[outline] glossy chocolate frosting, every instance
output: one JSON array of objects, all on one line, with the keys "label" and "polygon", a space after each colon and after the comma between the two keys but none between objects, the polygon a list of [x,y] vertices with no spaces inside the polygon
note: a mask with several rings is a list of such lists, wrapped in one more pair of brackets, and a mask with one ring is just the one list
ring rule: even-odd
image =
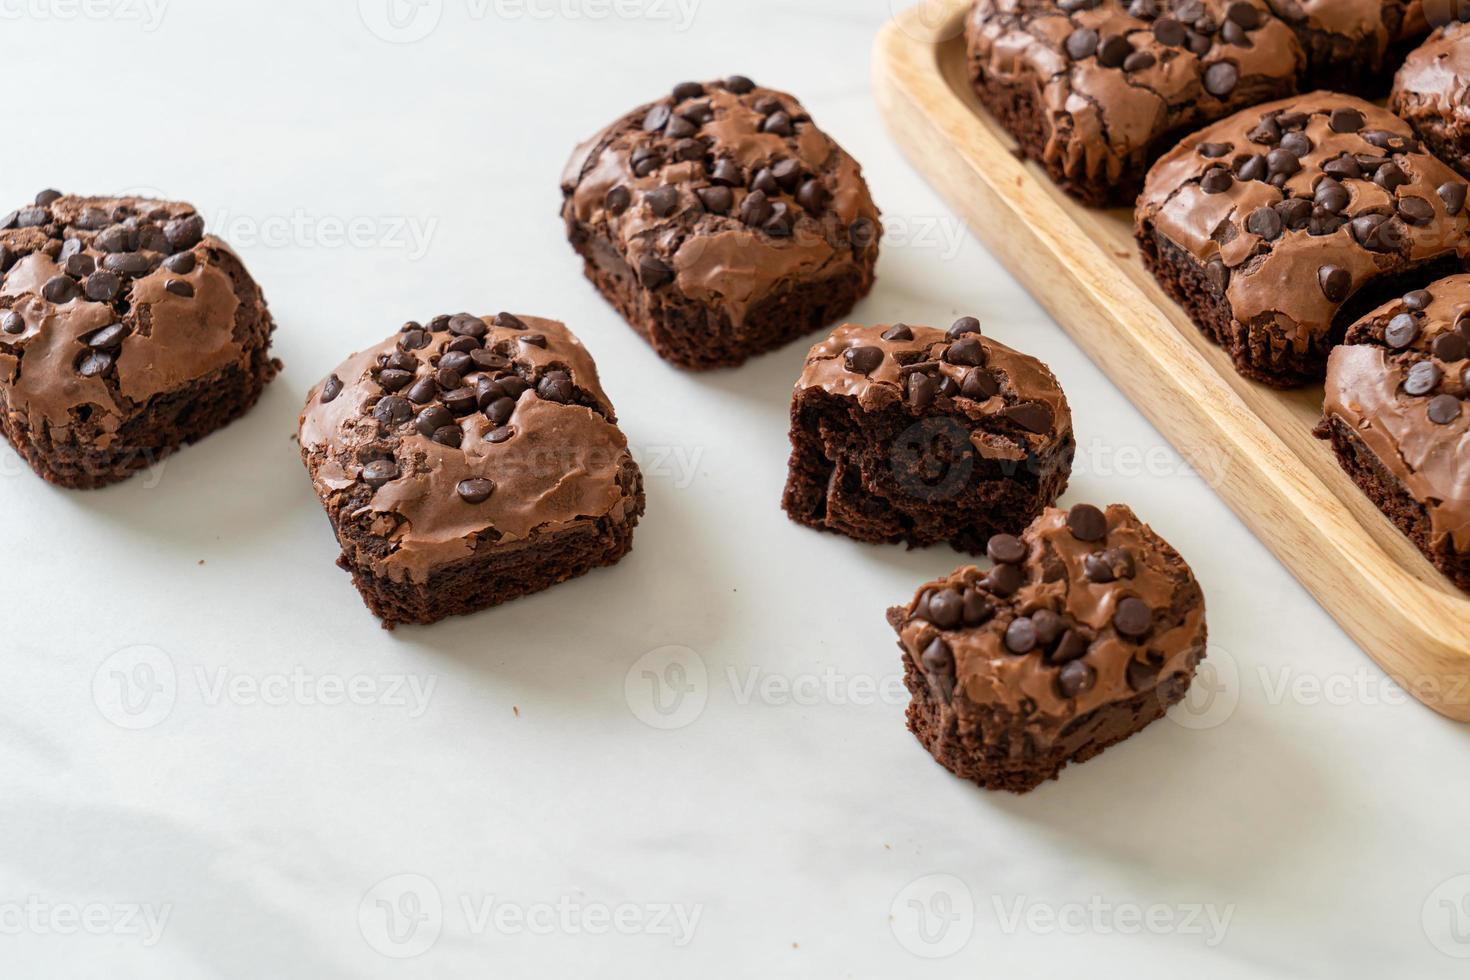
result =
[{"label": "glossy chocolate frosting", "polygon": [[1403,273],[1435,259],[1470,257],[1470,218],[1465,208],[1466,180],[1425,151],[1406,123],[1384,110],[1359,99],[1321,92],[1254,107],[1187,137],[1151,169],[1137,212],[1140,236],[1158,233],[1193,256],[1223,291],[1235,320],[1257,345],[1300,353],[1330,344],[1336,316],[1354,295],[1380,278]]},{"label": "glossy chocolate frosting", "polygon": [[1435,553],[1470,553],[1470,406],[1466,406],[1470,383],[1470,275],[1441,280],[1428,288],[1384,305],[1350,329],[1346,345],[1334,349],[1329,361],[1324,412],[1327,419],[1337,418],[1354,433],[1428,514],[1431,531],[1430,550]]},{"label": "glossy chocolate frosting", "polygon": [[563,175],[564,217],[570,229],[587,228],[615,243],[618,260],[633,270],[646,289],[673,288],[689,300],[728,312],[731,322],[739,326],[760,302],[795,281],[821,280],[855,268],[871,283],[872,252],[881,233],[879,216],[857,162],[818,128],[796,98],[737,78],[703,85],[680,86],[674,94],[634,110],[577,149]]},{"label": "glossy chocolate frosting", "polygon": [[203,232],[204,221],[191,205],[135,198],[61,196],[48,191],[33,205],[0,218],[0,395],[8,413],[21,416],[31,432],[46,432],[53,443],[73,442],[84,426],[86,443],[100,449],[112,448],[119,427],[155,397],[176,391],[231,365],[249,369],[244,304],[264,313],[265,301],[225,242]]},{"label": "glossy chocolate frosting", "polygon": [[978,0],[966,24],[971,70],[988,83],[1011,83],[1026,89],[1049,125],[1042,161],[1079,182],[1117,184],[1148,163],[1149,149],[1165,135],[1221,118],[1238,108],[1294,92],[1307,59],[1294,31],[1271,12],[1264,0],[1191,0],[1181,3],[1093,0],[1067,3],[1056,0]]},{"label": "glossy chocolate frosting", "polygon": [[[1206,652],[1205,603],[1199,586],[1184,560],[1125,506],[1114,505],[1105,512],[1083,504],[1072,510],[1048,509],[1019,539],[1002,536],[990,544],[997,567],[987,574],[972,565],[922,587],[908,606],[891,614],[904,652],[944,703],[962,695],[973,705],[998,708],[1026,720],[1027,735],[1043,749],[1074,721],[1105,705],[1132,699],[1181,674],[1190,675]],[[1021,740],[1013,740],[1012,753],[1022,752]]]},{"label": "glossy chocolate frosting", "polygon": [[[865,412],[901,404],[918,414],[934,403],[967,417],[993,424],[973,428],[969,439],[984,458],[1017,460],[1050,454],[1072,438],[1072,419],[1067,400],[1055,377],[1044,363],[979,334],[979,322],[966,318],[949,333],[931,326],[846,324],[810,350],[797,390],[819,387],[833,395],[855,399]],[[950,352],[965,341],[965,357]]]},{"label": "glossy chocolate frosting", "polygon": [[[350,562],[398,582],[426,583],[434,570],[486,548],[516,548],[539,535],[605,519],[620,521],[638,518],[637,470],[588,352],[561,322],[502,313],[490,319],[462,314],[408,325],[397,335],[350,358],[310,393],[300,421],[300,448],[318,493],[333,519],[343,548],[355,550]],[[364,541],[341,532],[348,522],[371,530]]]}]

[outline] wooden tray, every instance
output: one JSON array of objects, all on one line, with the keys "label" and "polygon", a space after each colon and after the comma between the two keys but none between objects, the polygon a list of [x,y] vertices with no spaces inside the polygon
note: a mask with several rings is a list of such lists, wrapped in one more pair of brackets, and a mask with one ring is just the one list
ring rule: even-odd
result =
[{"label": "wooden tray", "polygon": [[1447,717],[1470,722],[1470,599],[1433,568],[1341,471],[1329,449],[1310,434],[1321,415],[1321,387],[1283,394],[1243,379],[1155,283],[1138,258],[1129,211],[1086,209],[1056,188],[1039,167],[1018,158],[1015,141],[992,121],[971,91],[966,71],[962,25],[969,0],[926,0],[891,20],[876,42],[874,70],[878,102],[902,150],[996,255],[1186,458],[1208,458],[1215,489],[1360,645],[1404,688]]}]

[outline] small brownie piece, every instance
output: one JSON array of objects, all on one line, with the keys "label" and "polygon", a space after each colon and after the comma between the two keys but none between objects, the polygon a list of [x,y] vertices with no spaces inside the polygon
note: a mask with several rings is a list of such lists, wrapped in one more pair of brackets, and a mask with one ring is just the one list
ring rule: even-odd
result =
[{"label": "small brownie piece", "polygon": [[1131,0],[978,0],[966,23],[970,74],[980,99],[1031,159],[1041,162],[1056,183],[1088,204],[1132,204],[1149,163],[1182,133],[1221,118],[1241,108],[1296,92],[1307,58],[1293,30],[1272,13],[1264,0]]},{"label": "small brownie piece", "polygon": [[1283,388],[1322,378],[1329,349],[1341,341],[1347,326],[1384,300],[1463,269],[1470,250],[1465,178],[1423,150],[1407,124],[1380,108],[1348,96],[1318,93],[1249,109],[1189,137],[1151,169],[1138,209],[1136,233],[1146,265],[1206,335],[1226,348],[1240,374]]},{"label": "small brownie piece", "polygon": [[349,359],[310,393],[300,424],[301,453],[343,550],[338,565],[350,572],[369,609],[390,629],[399,624],[425,624],[507,602],[619,561],[628,551],[645,502],[642,478],[599,382],[594,362],[578,340],[559,322],[501,313],[492,319],[462,314],[406,324],[398,335]]},{"label": "small brownie piece", "polygon": [[1152,723],[1184,697],[1205,654],[1207,635],[1204,597],[1186,561],[1127,508],[1080,505],[1068,511],[1048,509],[1020,538],[1002,534],[988,544],[995,567],[987,573],[971,566],[923,587],[908,606],[890,610],[888,619],[899,635],[910,699],[909,728],[941,765],[987,789],[1025,793],[1055,777],[1068,762],[1085,762]]},{"label": "small brownie piece", "polygon": [[1308,55],[1309,67],[1303,83],[1305,89],[1320,88],[1381,98],[1387,91],[1398,46],[1409,34],[1426,29],[1418,0],[1270,0],[1271,8],[1296,31]]},{"label": "small brownie piece", "polygon": [[925,326],[844,326],[811,350],[792,402],[791,456],[783,506],[794,521],[866,542],[925,546],[947,541],[962,551],[981,553],[994,533],[1017,533],[1065,491],[1076,446],[1068,403],[1055,377],[1043,363],[981,336],[978,320],[966,316],[947,332]]},{"label": "small brownie piece", "polygon": [[1470,591],[1470,404],[1470,275],[1444,279],[1383,306],[1350,329],[1346,345],[1336,348],[1329,359],[1324,414],[1316,435],[1329,440],[1344,470],[1417,547],[1460,588]]},{"label": "small brownie piece", "polygon": [[737,77],[707,84],[682,83],[668,96],[631,112],[576,150],[563,178],[563,215],[571,242],[584,259],[586,275],[660,357],[687,369],[730,367],[841,319],[872,288],[881,224],[858,163],[818,128],[795,98]]},{"label": "small brownie piece", "polygon": [[1392,111],[1410,123],[1429,150],[1464,174],[1470,175],[1470,23],[1456,23],[1435,31],[1428,42],[1413,52],[1397,75],[1390,103]]},{"label": "small brownie piece", "polygon": [[273,322],[259,288],[226,243],[204,233],[204,221],[191,205],[135,198],[76,197],[45,190],[31,205],[0,218],[0,431],[42,478],[66,488],[91,489],[119,482],[235,420],[251,408],[280,367],[268,354]]}]

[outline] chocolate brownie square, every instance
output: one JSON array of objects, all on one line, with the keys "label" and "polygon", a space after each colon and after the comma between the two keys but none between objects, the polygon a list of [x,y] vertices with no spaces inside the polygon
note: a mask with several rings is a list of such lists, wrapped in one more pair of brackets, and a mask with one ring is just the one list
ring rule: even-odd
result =
[{"label": "chocolate brownie square", "polygon": [[367,606],[390,629],[399,624],[424,624],[490,607],[539,591],[624,558],[645,504],[642,480],[587,350],[560,322],[503,313],[489,319],[463,314],[405,325],[397,335],[350,358],[311,391],[300,421],[301,454],[341,546],[340,566],[350,572]]},{"label": "chocolate brownie square", "polygon": [[843,318],[872,287],[882,225],[858,164],[817,126],[796,99],[738,76],[710,84],[683,83],[662,99],[632,111],[576,151],[563,178],[563,214],[571,244],[585,260],[585,274],[659,356],[689,370],[733,366]]},{"label": "chocolate brownie square", "polygon": [[1407,124],[1385,110],[1350,96],[1316,93],[1249,109],[1186,138],[1151,169],[1138,207],[1136,233],[1145,263],[1205,334],[1228,351],[1239,373],[1282,388],[1322,379],[1329,350],[1341,341],[1348,325],[1387,299],[1464,269],[1470,248],[1465,179],[1425,151]]},{"label": "chocolate brownie square", "polygon": [[996,532],[1018,532],[1065,491],[1075,450],[1071,416],[1063,390],[1044,363],[982,336],[978,320],[966,316],[946,332],[926,326],[844,326],[811,350],[793,398],[789,474],[783,507],[795,522],[872,543],[907,543],[912,547],[948,542],[960,550],[979,554]]},{"label": "chocolate brownie square", "polygon": [[1316,433],[1330,442],[1344,470],[1417,547],[1460,588],[1470,591],[1470,405],[1470,276],[1460,275],[1443,280],[1384,305],[1350,328],[1345,345],[1335,349],[1329,358],[1323,420]]},{"label": "chocolate brownie square", "polygon": [[204,220],[191,205],[127,197],[76,197],[45,190],[31,205],[0,218],[0,432],[42,478],[66,488],[91,489],[119,482],[235,420],[251,408],[280,367],[268,354],[274,324],[260,291],[230,247],[204,231]]},{"label": "chocolate brownie square", "polygon": [[1025,155],[1042,164],[1057,185],[1091,205],[1132,204],[1152,160],[1184,133],[1247,106],[1295,93],[1307,58],[1295,32],[1261,0],[978,0],[967,21],[967,46],[970,75],[982,103],[1016,139]]},{"label": "chocolate brownie square", "polygon": [[968,567],[922,587],[909,605],[891,610],[888,619],[899,635],[910,699],[909,729],[943,767],[987,789],[1025,793],[1056,777],[1067,763],[1086,761],[1151,724],[1184,697],[1206,652],[1207,630],[1203,592],[1183,558],[1127,508],[1080,505],[1068,511],[1049,509],[1021,536],[1001,535],[989,542],[992,571]]},{"label": "chocolate brownie square", "polygon": [[1318,88],[1379,98],[1385,94],[1404,42],[1417,31],[1426,30],[1422,5],[1408,0],[1269,0],[1272,10],[1295,30],[1307,53],[1309,66],[1302,83],[1305,90]]},{"label": "chocolate brownie square", "polygon": [[1456,23],[1437,30],[1424,45],[1411,54],[1397,75],[1389,105],[1392,111],[1409,122],[1428,150],[1466,175],[1470,175],[1470,23]]}]

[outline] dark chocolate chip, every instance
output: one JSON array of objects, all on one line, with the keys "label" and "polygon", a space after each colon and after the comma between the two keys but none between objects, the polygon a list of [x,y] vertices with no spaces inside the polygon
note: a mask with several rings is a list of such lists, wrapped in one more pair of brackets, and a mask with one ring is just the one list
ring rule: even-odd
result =
[{"label": "dark chocolate chip", "polygon": [[921,411],[929,407],[934,401],[939,391],[933,378],[921,373],[913,373],[908,376],[907,389],[907,402],[913,408]]},{"label": "dark chocolate chip", "polygon": [[650,254],[642,257],[639,267],[641,284],[648,289],[657,289],[673,281],[675,277],[674,269],[667,263],[658,257]]},{"label": "dark chocolate chip", "polygon": [[492,430],[486,434],[485,440],[493,444],[499,444],[507,441],[514,436],[514,430],[506,425]]},{"label": "dark chocolate chip", "polygon": [[717,161],[711,173],[710,178],[713,183],[730,186],[743,186],[744,180],[740,167],[731,160],[725,157]]},{"label": "dark chocolate chip", "polygon": [[760,127],[762,132],[783,136],[790,136],[794,134],[794,125],[791,116],[784,111],[777,111],[766,118]]},{"label": "dark chocolate chip", "polygon": [[1231,274],[1230,270],[1220,258],[1216,257],[1211,259],[1206,265],[1205,271],[1207,278],[1222,294],[1227,290],[1230,282]]},{"label": "dark chocolate chip", "polygon": [[450,412],[460,416],[467,415],[477,410],[479,406],[477,389],[469,387],[462,387],[441,394],[441,401]]},{"label": "dark chocolate chip", "polygon": [[1054,664],[1066,664],[1078,659],[1086,654],[1088,647],[1087,641],[1076,629],[1068,629],[1062,635],[1056,646],[1048,656],[1048,662]]},{"label": "dark chocolate chip", "polygon": [[1122,66],[1124,71],[1132,73],[1145,71],[1157,64],[1157,58],[1153,53],[1146,51],[1135,51],[1127,56]]},{"label": "dark chocolate chip", "polygon": [[55,304],[64,304],[76,298],[79,291],[77,282],[68,276],[63,275],[50,278],[42,288],[42,296],[48,301]]},{"label": "dark chocolate chip", "polygon": [[728,187],[722,186],[713,186],[699,189],[695,192],[706,210],[714,214],[727,214],[733,205],[734,200],[732,191]]},{"label": "dark chocolate chip", "polygon": [[414,373],[399,369],[387,368],[378,373],[378,382],[386,391],[397,392],[413,381]]},{"label": "dark chocolate chip", "polygon": [[1349,107],[1340,107],[1333,110],[1330,116],[1329,123],[1330,127],[1334,132],[1342,134],[1355,133],[1361,131],[1366,124],[1365,118],[1359,110]]},{"label": "dark chocolate chip", "polygon": [[1019,655],[1028,653],[1036,649],[1038,641],[1036,626],[1031,619],[1022,617],[1015,620],[1008,626],[1005,636],[1005,645],[1010,652]]},{"label": "dark chocolate chip", "polygon": [[1208,194],[1218,194],[1228,192],[1234,184],[1234,179],[1228,170],[1216,167],[1212,169],[1205,174],[1201,180],[1201,188]]},{"label": "dark chocolate chip", "polygon": [[1390,162],[1379,168],[1374,177],[1374,182],[1392,194],[1400,187],[1412,181],[1406,172],[1395,163]]},{"label": "dark chocolate chip", "polygon": [[1264,181],[1270,176],[1268,163],[1265,156],[1261,154],[1255,154],[1244,160],[1238,168],[1238,177],[1244,181]]},{"label": "dark chocolate chip", "polygon": [[329,403],[335,400],[341,393],[344,387],[342,380],[335,374],[331,374],[324,384],[319,397],[321,403]]},{"label": "dark chocolate chip", "polygon": [[112,354],[106,351],[96,350],[88,350],[82,356],[77,366],[77,370],[80,375],[87,378],[103,376],[113,367],[114,359]]},{"label": "dark chocolate chip", "polygon": [[847,349],[844,354],[844,366],[847,371],[862,375],[869,375],[882,364],[885,358],[885,354],[881,349],[876,347],[865,346]]},{"label": "dark chocolate chip", "polygon": [[1416,397],[1427,395],[1434,391],[1443,379],[1443,373],[1433,362],[1423,361],[1413,365],[1407,372],[1403,386],[1406,393]]},{"label": "dark chocolate chip", "polygon": [[547,401],[562,403],[570,402],[574,394],[574,388],[568,375],[562,372],[551,372],[542,378],[537,387],[536,391],[538,396]]},{"label": "dark chocolate chip", "polygon": [[966,590],[963,596],[963,620],[965,625],[973,627],[982,625],[990,620],[995,615],[995,607],[985,596],[974,590]]},{"label": "dark chocolate chip", "polygon": [[362,480],[372,488],[379,488],[399,478],[401,473],[396,461],[389,459],[382,459],[369,462],[362,469]]},{"label": "dark chocolate chip", "polygon": [[1440,425],[1450,425],[1460,416],[1462,409],[1460,400],[1451,395],[1443,394],[1436,397],[1430,401],[1427,414],[1431,422]]},{"label": "dark chocolate chip", "polygon": [[1397,315],[1390,320],[1385,329],[1385,341],[1392,349],[1403,349],[1409,347],[1418,337],[1420,330],[1418,322],[1412,315],[1405,313]]},{"label": "dark chocolate chip", "polygon": [[1436,219],[1436,209],[1427,201],[1419,197],[1406,195],[1398,199],[1396,207],[1399,217],[1408,224],[1414,226],[1426,226]]},{"label": "dark chocolate chip", "polygon": [[1061,668],[1058,677],[1058,687],[1063,697],[1071,699],[1078,697],[1092,690],[1097,680],[1096,670],[1080,660],[1073,660]]},{"label": "dark chocolate chip", "polygon": [[1246,227],[1248,231],[1268,241],[1273,241],[1280,237],[1284,230],[1284,223],[1281,217],[1273,207],[1260,207],[1251,213],[1246,222]]},{"label": "dark chocolate chip", "polygon": [[905,324],[899,323],[891,326],[881,335],[883,339],[892,342],[908,342],[914,340],[914,335],[911,328]]},{"label": "dark chocolate chip", "polygon": [[1122,635],[1134,638],[1140,638],[1148,634],[1152,625],[1152,609],[1141,599],[1129,596],[1121,600],[1116,608],[1113,619],[1113,625]]},{"label": "dark chocolate chip", "polygon": [[661,131],[668,123],[672,115],[670,107],[662,102],[652,106],[645,115],[642,125],[643,131],[652,133]]},{"label": "dark chocolate chip", "polygon": [[1352,276],[1346,269],[1333,265],[1324,265],[1319,270],[1318,276],[1320,288],[1328,300],[1334,303],[1339,303],[1347,299],[1352,286]]},{"label": "dark chocolate chip", "polygon": [[408,421],[413,417],[413,408],[409,401],[399,396],[390,394],[381,399],[373,409],[373,416],[384,425],[390,427],[399,425]]},{"label": "dark chocolate chip", "polygon": [[1078,28],[1067,37],[1064,43],[1064,48],[1068,56],[1076,62],[1091,57],[1096,53],[1099,42],[1099,36],[1097,31],[1085,28]]},{"label": "dark chocolate chip", "polygon": [[1113,35],[1102,41],[1097,50],[1097,56],[1100,64],[1108,68],[1120,68],[1134,51],[1133,46],[1124,35]]},{"label": "dark chocolate chip", "polygon": [[162,262],[162,266],[165,270],[178,275],[186,275],[192,272],[197,265],[197,261],[193,253],[185,251],[176,253],[168,257]]},{"label": "dark chocolate chip", "polygon": [[956,320],[949,329],[948,336],[951,340],[957,340],[962,337],[973,334],[979,336],[982,332],[982,326],[978,318],[971,316],[965,316]]},{"label": "dark chocolate chip", "polygon": [[0,318],[0,330],[9,334],[19,334],[25,332],[26,326],[24,319],[18,314],[13,311],[7,311]]},{"label": "dark chocolate chip", "polygon": [[941,629],[953,629],[961,624],[963,617],[963,598],[957,590],[947,588],[931,595],[928,604],[928,620]]},{"label": "dark chocolate chip", "polygon": [[1077,540],[1085,542],[1095,542],[1104,540],[1107,536],[1108,530],[1106,515],[1098,508],[1089,504],[1078,504],[1069,511],[1067,518],[1067,524],[1072,534]]},{"label": "dark chocolate chip", "polygon": [[1015,594],[1025,583],[1025,575],[1018,566],[1010,564],[1001,564],[992,569],[983,582],[984,587],[995,596],[1008,597]]},{"label": "dark chocolate chip", "polygon": [[486,479],[468,479],[460,482],[457,486],[457,493],[464,502],[474,505],[484,503],[493,495],[496,489],[496,485],[493,481]]},{"label": "dark chocolate chip", "polygon": [[677,210],[679,203],[679,194],[677,188],[669,185],[664,185],[644,193],[644,199],[654,216],[661,218],[670,216]]},{"label": "dark chocolate chip", "polygon": [[819,180],[813,179],[802,184],[796,195],[798,203],[810,213],[819,214],[826,208],[831,196],[824,185]]},{"label": "dark chocolate chip", "polygon": [[1306,156],[1312,152],[1314,146],[1310,138],[1304,132],[1291,132],[1283,135],[1280,144],[1280,149],[1291,153],[1299,158]]},{"label": "dark chocolate chip", "polygon": [[1464,210],[1467,196],[1467,192],[1470,188],[1466,184],[1458,182],[1449,182],[1440,186],[1437,191],[1446,208],[1448,215],[1452,217],[1457,216]]},{"label": "dark chocolate chip", "polygon": [[1048,405],[1038,402],[1028,402],[1006,408],[1000,412],[1001,417],[1011,420],[1028,431],[1037,434],[1044,434],[1049,431],[1054,421],[1053,411]]},{"label": "dark chocolate chip", "polygon": [[724,84],[727,90],[735,94],[740,95],[747,94],[753,91],[756,87],[755,83],[747,77],[739,75],[733,75],[726,79]]},{"label": "dark chocolate chip", "polygon": [[987,357],[986,351],[982,342],[974,336],[966,336],[951,344],[945,352],[944,359],[948,363],[965,366],[982,366],[986,363]]},{"label": "dark chocolate chip", "polygon": [[1470,345],[1464,336],[1457,333],[1445,333],[1436,338],[1432,346],[1432,352],[1435,357],[1448,364],[1465,359],[1470,355]]},{"label": "dark chocolate chip", "polygon": [[174,295],[184,298],[192,298],[196,295],[193,285],[185,280],[175,279],[167,279],[164,286],[166,291]]},{"label": "dark chocolate chip", "polygon": [[1207,159],[1217,159],[1223,157],[1229,153],[1233,147],[1230,143],[1210,142],[1200,143],[1198,148],[1198,152]]},{"label": "dark chocolate chip", "polygon": [[454,424],[454,418],[446,407],[439,405],[431,405],[419,412],[415,419],[415,427],[420,434],[426,437],[431,437],[439,429]]},{"label": "dark chocolate chip", "polygon": [[1160,43],[1172,47],[1179,47],[1184,45],[1188,36],[1188,32],[1182,23],[1172,17],[1162,17],[1153,24],[1153,34]]},{"label": "dark chocolate chip", "polygon": [[106,350],[118,348],[130,331],[128,327],[121,323],[113,323],[93,333],[86,341],[89,347]]},{"label": "dark chocolate chip", "polygon": [[966,373],[961,386],[961,393],[964,397],[977,401],[985,401],[999,393],[1000,386],[995,377],[983,368],[976,368]]},{"label": "dark chocolate chip", "polygon": [[494,426],[501,426],[507,423],[513,415],[517,405],[516,401],[509,397],[500,397],[490,402],[484,409],[484,413]]},{"label": "dark chocolate chip", "polygon": [[1402,301],[1406,308],[1412,311],[1424,311],[1433,301],[1433,295],[1427,290],[1420,289],[1406,294],[1402,297]]},{"label": "dark chocolate chip", "polygon": [[1239,70],[1234,63],[1223,61],[1210,65],[1204,73],[1203,80],[1204,87],[1207,92],[1219,98],[1224,98],[1234,91],[1238,84],[1240,76]]},{"label": "dark chocolate chip", "polygon": [[46,207],[58,200],[63,196],[59,191],[52,189],[48,189],[40,192],[35,197],[34,202],[37,206]]},{"label": "dark chocolate chip", "polygon": [[439,395],[439,388],[436,380],[430,376],[426,376],[413,384],[406,393],[408,400],[415,404],[423,405],[431,402]]},{"label": "dark chocolate chip", "polygon": [[1025,560],[1027,553],[1026,545],[1017,536],[1002,534],[991,538],[987,544],[987,554],[994,562],[1001,563],[1018,564]]},{"label": "dark chocolate chip", "polygon": [[620,215],[626,211],[631,203],[631,195],[627,188],[620,185],[610,189],[605,196],[604,205],[606,209],[615,215]]}]

